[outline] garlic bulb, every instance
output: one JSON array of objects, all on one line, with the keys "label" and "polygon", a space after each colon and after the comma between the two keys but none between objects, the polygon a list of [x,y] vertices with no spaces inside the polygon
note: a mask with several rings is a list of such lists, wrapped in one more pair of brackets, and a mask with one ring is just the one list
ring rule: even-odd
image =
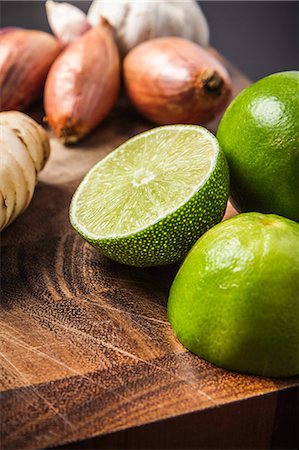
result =
[{"label": "garlic bulb", "polygon": [[62,43],[67,44],[73,41],[81,35],[90,28],[90,26],[87,20],[86,16],[83,11],[76,7],[70,4],[66,3],[61,3],[55,2],[51,0],[46,0],[46,11],[49,24],[54,35],[59,38]]},{"label": "garlic bulb", "polygon": [[92,26],[96,26],[101,16],[107,19],[115,29],[116,37],[120,52],[124,56],[130,50],[141,42],[157,37],[168,36],[179,36],[195,42],[204,47],[208,46],[209,36],[209,31],[207,22],[200,8],[194,0],[174,1],[159,1],[145,0],[140,2],[132,0],[119,0],[116,2],[104,0],[94,0],[89,9],[87,18]]}]

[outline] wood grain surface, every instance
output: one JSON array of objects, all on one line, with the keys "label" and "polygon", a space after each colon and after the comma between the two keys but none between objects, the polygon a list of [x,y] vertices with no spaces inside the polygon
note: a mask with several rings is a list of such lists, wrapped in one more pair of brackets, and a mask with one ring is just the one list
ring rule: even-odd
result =
[{"label": "wood grain surface", "polygon": [[[191,354],[178,342],[167,320],[166,309],[168,290],[179,265],[147,269],[129,267],[110,261],[81,239],[71,228],[68,218],[68,208],[72,194],[86,172],[91,166],[128,138],[153,126],[136,114],[123,98],[115,110],[95,132],[78,146],[65,148],[55,138],[51,138],[52,153],[48,164],[42,173],[32,203],[25,213],[3,232],[1,254],[2,265],[1,342],[1,430],[3,448],[43,448],[128,428],[265,394],[298,385],[298,378],[284,379],[270,379],[241,375],[218,368]],[[249,81],[230,65],[226,63],[233,80],[235,94],[248,85]],[[226,217],[235,214],[229,205]],[[216,121],[209,126],[214,132],[217,125]],[[34,111],[35,115],[41,117],[40,111]]]}]

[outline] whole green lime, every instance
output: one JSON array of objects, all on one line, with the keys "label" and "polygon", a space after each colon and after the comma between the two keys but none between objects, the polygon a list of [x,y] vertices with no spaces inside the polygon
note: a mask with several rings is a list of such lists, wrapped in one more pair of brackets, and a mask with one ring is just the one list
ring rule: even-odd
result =
[{"label": "whole green lime", "polygon": [[266,215],[259,213],[245,213],[217,225],[200,238],[185,259],[171,287],[168,304],[168,317],[181,343],[194,353],[219,366],[236,371],[266,376],[291,376],[299,373],[299,223],[274,215]]},{"label": "whole green lime", "polygon": [[231,193],[234,204],[239,211],[258,211],[266,213],[275,213],[299,221],[299,72],[295,71],[274,74],[260,80],[239,94],[226,111],[221,122],[217,133],[217,137],[226,155],[229,164],[231,176]]}]

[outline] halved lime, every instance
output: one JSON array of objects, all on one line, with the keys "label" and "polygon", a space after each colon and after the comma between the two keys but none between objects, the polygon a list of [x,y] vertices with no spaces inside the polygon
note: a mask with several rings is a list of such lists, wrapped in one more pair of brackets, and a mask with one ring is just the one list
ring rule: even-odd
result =
[{"label": "halved lime", "polygon": [[217,139],[204,127],[190,125],[175,125],[155,128],[134,137],[123,144],[94,166],[85,177],[75,193],[70,208],[70,219],[73,226],[82,237],[109,257],[124,264],[140,266],[158,265],[172,263],[184,257],[195,242],[203,233],[222,219],[225,210],[229,192],[229,178],[228,167],[223,153],[219,148]]}]

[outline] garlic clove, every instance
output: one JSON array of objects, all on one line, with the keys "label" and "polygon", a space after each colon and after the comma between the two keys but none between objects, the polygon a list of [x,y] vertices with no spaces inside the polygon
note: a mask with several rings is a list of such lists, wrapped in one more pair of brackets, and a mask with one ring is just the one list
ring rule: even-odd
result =
[{"label": "garlic clove", "polygon": [[58,40],[49,34],[44,32],[32,30],[25,30],[17,29],[0,36],[0,88],[1,96],[0,111],[25,109],[25,108],[41,97],[47,74],[51,65],[62,49]]},{"label": "garlic clove", "polygon": [[46,11],[49,24],[53,33],[63,44],[67,44],[75,40],[89,29],[90,25],[87,20],[86,15],[77,7],[67,3],[60,3],[50,0],[46,0]]}]

